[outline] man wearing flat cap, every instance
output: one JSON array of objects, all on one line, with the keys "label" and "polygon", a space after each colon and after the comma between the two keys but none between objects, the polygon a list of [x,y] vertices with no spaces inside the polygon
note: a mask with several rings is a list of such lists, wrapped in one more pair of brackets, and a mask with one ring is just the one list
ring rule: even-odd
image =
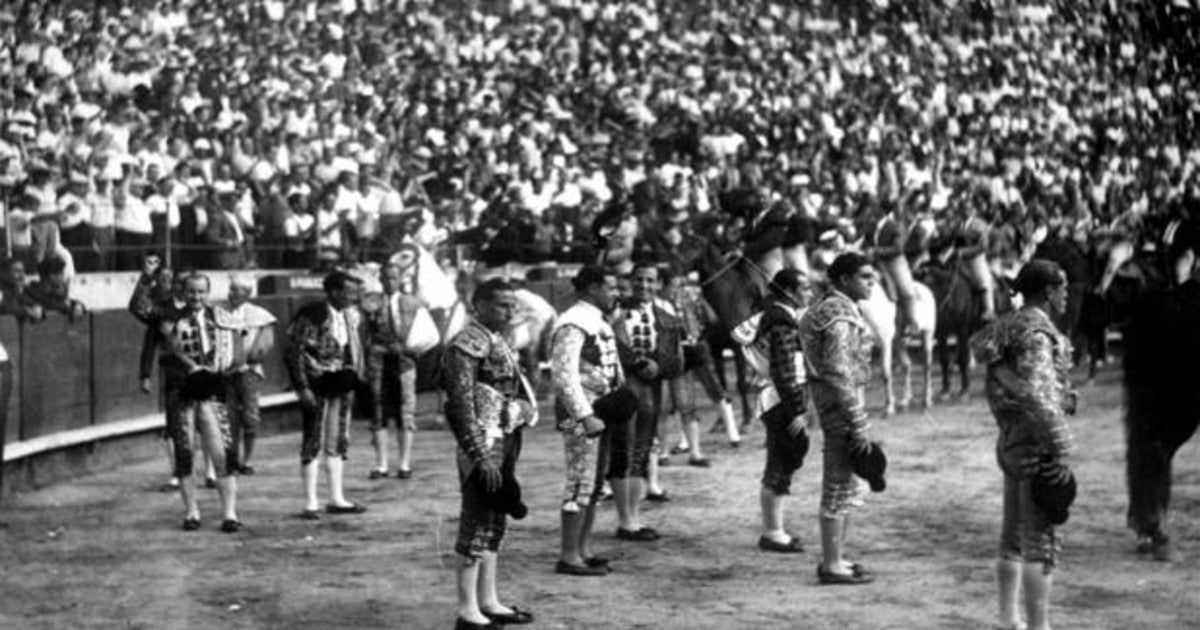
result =
[{"label": "man wearing flat cap", "polygon": [[1036,258],[1025,265],[1016,278],[1016,287],[1024,299],[1023,307],[1000,318],[970,339],[977,361],[987,366],[986,388],[989,405],[1000,428],[996,454],[1004,477],[1003,512],[999,557],[996,568],[999,597],[999,621],[1007,627],[1021,626],[1018,594],[1024,589],[1026,623],[1032,628],[1048,627],[1048,609],[1052,575],[1062,547],[1050,513],[1035,500],[1034,481],[1066,488],[1073,477],[1067,463],[1071,439],[1065,416],[1075,414],[1076,396],[1068,376],[1072,363],[1071,344],[1054,325],[1053,318],[1066,310],[1067,276],[1057,264]]}]

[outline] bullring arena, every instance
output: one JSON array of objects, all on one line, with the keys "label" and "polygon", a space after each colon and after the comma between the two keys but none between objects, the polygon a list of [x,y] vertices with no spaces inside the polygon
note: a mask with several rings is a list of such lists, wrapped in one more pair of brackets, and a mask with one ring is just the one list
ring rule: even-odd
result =
[{"label": "bullring arena", "polygon": [[[0,629],[81,628],[496,628],[495,617],[534,628],[1049,629],[1200,629],[1200,346],[1200,0],[18,0],[0,3]],[[495,499],[510,489],[513,453],[528,516],[510,520],[498,558]],[[887,452],[886,490],[868,494],[845,533],[858,476],[879,485],[878,453]],[[610,477],[587,549],[591,470]],[[808,435],[812,440],[779,520],[786,470]],[[239,395],[259,389],[262,423],[235,411]],[[656,414],[653,388],[679,384],[674,411]],[[259,432],[256,449],[229,439],[226,422]],[[387,420],[394,426],[385,466],[371,447]],[[1078,485],[1066,523],[1051,524],[1071,483]],[[746,394],[772,387],[785,399],[774,407]],[[224,462],[207,485],[199,451]],[[541,422],[523,430],[530,391]],[[857,388],[868,375],[866,431]],[[672,446],[699,425],[690,448]]]}]

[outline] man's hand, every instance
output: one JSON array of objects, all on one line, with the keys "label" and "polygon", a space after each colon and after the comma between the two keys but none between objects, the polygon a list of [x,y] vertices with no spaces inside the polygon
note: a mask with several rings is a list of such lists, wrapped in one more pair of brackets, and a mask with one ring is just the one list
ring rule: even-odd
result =
[{"label": "man's hand", "polygon": [[1065,485],[1072,474],[1070,468],[1065,464],[1060,462],[1058,463],[1043,463],[1041,473],[1043,478],[1052,483],[1058,485]]},{"label": "man's hand", "polygon": [[606,429],[605,423],[600,419],[594,415],[588,415],[581,420],[581,424],[583,428],[586,437],[593,438],[602,434]]},{"label": "man's hand", "polygon": [[478,468],[483,478],[485,490],[489,492],[495,492],[499,490],[502,484],[502,475],[499,464],[491,458],[484,460],[478,464]]},{"label": "man's hand", "polygon": [[797,437],[806,431],[806,420],[804,415],[797,415],[793,419],[786,428],[788,433],[793,437]]},{"label": "man's hand", "polygon": [[659,370],[658,363],[651,359],[647,359],[638,371],[638,376],[646,381],[657,377]]},{"label": "man's hand", "polygon": [[306,388],[297,392],[298,399],[303,408],[310,410],[317,408],[317,401],[315,395],[311,389]]},{"label": "man's hand", "polygon": [[153,383],[150,377],[140,379],[140,388],[142,392],[148,394],[152,392],[153,387]]}]

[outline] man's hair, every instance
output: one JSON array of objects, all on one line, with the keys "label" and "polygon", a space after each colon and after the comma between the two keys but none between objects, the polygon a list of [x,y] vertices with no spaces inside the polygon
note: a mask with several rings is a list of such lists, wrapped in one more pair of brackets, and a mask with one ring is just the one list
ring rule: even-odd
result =
[{"label": "man's hair", "polygon": [[506,291],[512,292],[515,289],[507,279],[500,277],[496,277],[487,280],[477,286],[472,296],[472,304],[492,301],[498,293]]},{"label": "man's hair", "polygon": [[870,260],[865,255],[855,252],[847,252],[838,256],[830,266],[827,273],[830,281],[835,284],[842,282],[855,274],[863,267],[871,264]]},{"label": "man's hair", "polygon": [[630,277],[635,276],[639,270],[646,269],[650,269],[655,271],[658,278],[662,281],[663,275],[662,271],[657,263],[651,260],[644,259],[634,263],[630,273]]},{"label": "man's hair", "polygon": [[326,293],[330,293],[345,288],[347,284],[362,284],[361,280],[353,275],[341,270],[335,270],[328,273],[323,280],[323,288]]},{"label": "man's hair", "polygon": [[203,280],[207,288],[211,290],[211,281],[207,275],[203,273],[195,271],[193,271],[183,276],[183,282],[184,286],[193,280]]},{"label": "man's hair", "polygon": [[580,269],[574,278],[570,281],[576,291],[582,293],[595,286],[604,284],[606,277],[615,277],[615,272],[609,269],[599,265],[586,265]]},{"label": "man's hair", "polygon": [[807,276],[802,270],[791,268],[787,268],[778,271],[770,282],[769,286],[773,296],[777,298],[784,298],[804,285],[808,282]]},{"label": "man's hair", "polygon": [[1014,288],[1026,298],[1043,293],[1047,288],[1059,286],[1067,282],[1066,274],[1059,265],[1051,261],[1043,259],[1034,259],[1024,265],[1014,282]]}]

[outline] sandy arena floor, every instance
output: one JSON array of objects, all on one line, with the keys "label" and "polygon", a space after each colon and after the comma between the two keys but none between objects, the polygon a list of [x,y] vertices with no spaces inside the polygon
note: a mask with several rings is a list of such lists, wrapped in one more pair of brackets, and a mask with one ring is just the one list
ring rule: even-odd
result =
[{"label": "sandy arena floor", "polygon": [[[612,538],[616,520],[609,502],[598,519],[598,550],[614,558],[615,573],[605,578],[568,578],[554,574],[562,445],[548,421],[529,433],[519,473],[532,514],[514,525],[501,559],[502,597],[534,611],[540,628],[990,628],[995,603],[992,569],[998,532],[1001,478],[993,460],[994,423],[980,397],[873,423],[891,458],[888,492],[873,496],[852,530],[851,553],[879,576],[867,587],[821,587],[816,584],[819,437],[795,482],[787,522],[806,542],[806,553],[788,556],[757,551],[758,481],[764,455],[760,428],[735,451],[714,434],[705,437],[714,468],[690,468],[679,455],[663,475],[673,501],[650,509],[648,521],[666,535],[656,543],[619,542]],[[158,492],[166,464],[155,460],[16,497],[0,515],[0,628],[450,628],[454,619],[453,546],[458,502],[451,435],[445,430],[420,433],[413,479],[367,481],[370,447],[365,427],[357,426],[348,467],[348,495],[371,506],[367,515],[303,521],[296,433],[265,440],[255,463],[259,474],[241,479],[242,534],[221,534],[216,491],[203,491],[204,527],[196,533],[181,532],[182,509],[177,495]],[[1055,628],[1200,628],[1200,439],[1186,446],[1176,458],[1173,533],[1186,560],[1171,566],[1137,557],[1125,520],[1121,394],[1111,371],[1097,385],[1083,388],[1081,414],[1074,420],[1080,497],[1064,530],[1066,551],[1053,598]]]}]

